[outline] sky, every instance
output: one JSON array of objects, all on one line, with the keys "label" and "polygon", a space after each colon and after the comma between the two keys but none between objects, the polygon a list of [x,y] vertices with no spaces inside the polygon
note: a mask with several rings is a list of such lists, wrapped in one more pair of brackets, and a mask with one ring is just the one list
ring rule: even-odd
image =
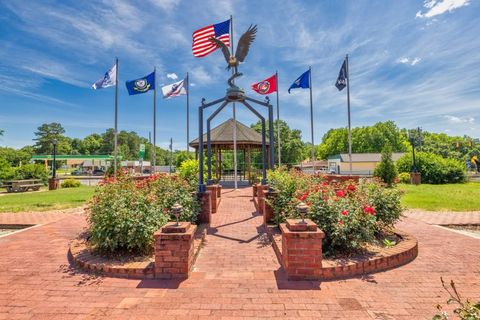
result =
[{"label": "sky", "polygon": [[[119,60],[119,130],[134,131],[147,138],[153,130],[153,92],[129,97],[124,82],[144,76],[157,69],[157,85],[165,85],[181,79],[190,72],[190,141],[198,135],[198,108],[202,98],[211,101],[224,97],[229,75],[224,58],[219,50],[203,58],[194,58],[191,51],[192,33],[197,29],[226,20],[233,14],[234,43],[251,24],[258,24],[257,36],[244,63],[238,68],[245,75],[235,81],[253,98],[265,99],[250,89],[250,84],[268,78],[278,70],[279,80],[280,117],[293,128],[301,130],[303,140],[310,141],[310,103],[308,89],[287,90],[293,81],[311,66],[313,99],[315,143],[319,143],[327,129],[347,126],[346,90],[339,92],[334,84],[345,55],[349,53],[352,121],[352,127],[371,125],[379,121],[394,120],[401,129],[419,127],[429,131],[480,137],[480,0],[406,0],[284,1],[206,0],[202,1],[164,0],[130,1],[122,0],[74,1],[69,0],[15,1],[0,0],[0,128],[6,132],[0,139],[0,146],[20,147],[33,144],[34,132],[42,123],[59,122],[65,127],[67,136],[82,138],[94,132],[101,133],[114,126],[114,88],[93,91],[91,85],[113,65],[116,55]],[[166,148],[173,137],[174,149],[186,149],[186,96],[166,100],[157,94],[157,144]],[[236,106],[237,120],[249,125],[257,121],[255,116],[243,106]],[[231,104],[211,123],[214,127],[232,116]],[[274,94],[269,97],[274,105],[276,98]],[[266,108],[258,107],[266,117]]]}]

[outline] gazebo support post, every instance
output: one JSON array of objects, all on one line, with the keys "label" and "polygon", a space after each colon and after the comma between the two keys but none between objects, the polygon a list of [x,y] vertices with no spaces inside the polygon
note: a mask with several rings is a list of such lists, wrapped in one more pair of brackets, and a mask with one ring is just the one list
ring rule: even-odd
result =
[{"label": "gazebo support post", "polygon": [[[208,174],[207,172],[208,177],[207,184],[210,185],[213,183],[211,177],[212,179],[211,168],[211,157],[212,153],[211,148],[211,120],[217,116],[219,112],[221,112],[229,102],[228,101],[224,101],[220,107],[207,119],[207,145],[208,163]],[[234,125],[236,125],[235,122]]]}]

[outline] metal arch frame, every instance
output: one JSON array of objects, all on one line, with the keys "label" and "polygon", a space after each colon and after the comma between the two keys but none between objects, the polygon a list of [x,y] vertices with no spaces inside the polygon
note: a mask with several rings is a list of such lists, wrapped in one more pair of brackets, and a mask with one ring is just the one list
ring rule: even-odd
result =
[{"label": "metal arch frame", "polygon": [[243,95],[239,100],[231,100],[226,96],[208,103],[205,102],[205,98],[202,99],[202,104],[199,108],[199,152],[199,181],[198,192],[206,192],[206,186],[204,183],[204,176],[203,133],[203,113],[206,108],[213,106],[219,103],[223,102],[212,114],[207,120],[207,155],[208,159],[207,178],[207,184],[212,185],[211,174],[211,143],[210,126],[211,122],[229,103],[238,102],[244,105],[261,120],[262,124],[262,185],[266,185],[267,181],[266,176],[267,165],[266,160],[266,131],[265,118],[247,102],[245,100],[261,105],[268,108],[269,130],[270,155],[269,168],[273,168],[274,166],[273,117],[273,107],[269,102],[269,97],[265,97],[265,102],[251,98],[247,96]]}]

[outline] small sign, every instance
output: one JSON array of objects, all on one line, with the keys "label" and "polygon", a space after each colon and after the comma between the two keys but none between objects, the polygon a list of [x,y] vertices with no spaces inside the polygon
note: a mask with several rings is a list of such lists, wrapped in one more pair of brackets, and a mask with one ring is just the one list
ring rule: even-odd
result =
[{"label": "small sign", "polygon": [[139,158],[142,160],[144,160],[145,154],[145,144],[140,144],[139,149]]}]

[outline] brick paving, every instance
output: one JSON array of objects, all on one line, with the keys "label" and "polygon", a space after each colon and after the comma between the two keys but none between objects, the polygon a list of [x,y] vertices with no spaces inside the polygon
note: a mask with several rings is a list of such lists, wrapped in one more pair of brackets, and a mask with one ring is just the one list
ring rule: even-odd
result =
[{"label": "brick paving", "polygon": [[418,209],[411,209],[404,212],[407,217],[425,222],[425,223],[437,225],[464,224],[480,224],[480,211],[464,212],[436,212],[426,211]]},{"label": "brick paving", "polygon": [[214,214],[212,225],[191,277],[186,281],[134,280],[100,277],[69,268],[67,256],[68,243],[86,226],[83,215],[74,214],[27,231],[0,238],[0,319],[243,319],[248,318],[375,319],[430,319],[435,312],[435,304],[446,302],[447,296],[441,287],[439,278],[454,279],[462,295],[474,299],[480,299],[480,240],[442,229],[408,217],[397,226],[416,236],[419,241],[419,257],[408,265],[384,272],[346,280],[326,282],[287,282],[272,250],[263,238],[260,218],[256,213],[250,197],[251,189],[242,189],[238,191],[224,190],[218,214]]}]

